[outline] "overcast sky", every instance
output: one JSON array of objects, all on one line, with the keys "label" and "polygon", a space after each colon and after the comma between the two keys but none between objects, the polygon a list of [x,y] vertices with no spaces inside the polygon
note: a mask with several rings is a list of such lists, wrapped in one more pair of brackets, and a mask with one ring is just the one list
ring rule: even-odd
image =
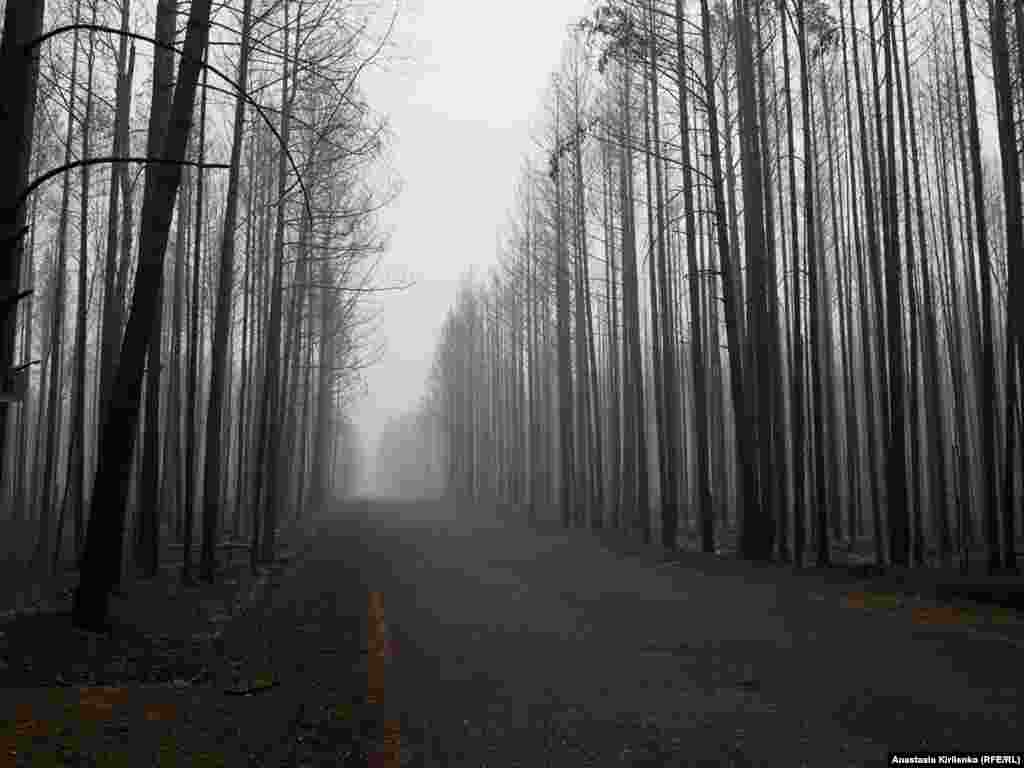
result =
[{"label": "overcast sky", "polygon": [[372,453],[381,424],[391,415],[410,409],[422,394],[436,339],[461,274],[472,264],[484,269],[494,263],[497,241],[512,208],[516,181],[524,158],[537,154],[534,139],[541,125],[543,93],[557,64],[568,27],[584,13],[587,0],[520,0],[516,2],[466,2],[462,0],[399,0],[402,4],[394,35],[396,61],[367,73],[363,85],[371,105],[388,116],[394,136],[391,165],[404,186],[397,202],[380,216],[383,228],[392,234],[391,249],[383,261],[382,282],[412,279],[416,284],[405,292],[379,295],[379,340],[384,346],[381,360],[365,372],[369,394],[357,404],[354,415]]}]

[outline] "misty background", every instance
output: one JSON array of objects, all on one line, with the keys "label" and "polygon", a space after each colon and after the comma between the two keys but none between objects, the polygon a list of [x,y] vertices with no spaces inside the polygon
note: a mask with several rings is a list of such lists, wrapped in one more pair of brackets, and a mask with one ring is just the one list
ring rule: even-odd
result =
[{"label": "misty background", "polygon": [[[411,410],[422,394],[445,312],[453,305],[460,276],[471,266],[483,273],[496,262],[496,245],[513,204],[515,179],[526,158],[538,153],[535,129],[545,110],[541,97],[558,62],[567,31],[587,10],[586,0],[553,0],[539,2],[468,4],[454,0],[401,0],[388,57],[364,75],[367,98],[388,118],[392,136],[390,171],[402,184],[396,202],[379,213],[380,228],[390,235],[391,247],[382,259],[379,284],[386,286],[414,282],[407,290],[384,290],[370,301],[377,317],[376,361],[364,371],[365,392],[353,408],[353,419],[361,437],[361,456],[357,493],[376,494],[386,491],[376,469],[379,441],[387,422]],[[387,24],[390,14],[382,11],[376,21]]]}]

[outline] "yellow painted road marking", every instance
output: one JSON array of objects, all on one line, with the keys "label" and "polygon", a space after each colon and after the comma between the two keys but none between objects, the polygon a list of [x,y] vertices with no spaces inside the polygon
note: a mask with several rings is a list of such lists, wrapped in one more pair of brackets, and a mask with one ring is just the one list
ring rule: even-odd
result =
[{"label": "yellow painted road marking", "polygon": [[[380,705],[384,703],[385,683],[385,669],[392,656],[392,651],[384,618],[381,592],[371,591],[369,596],[368,625],[368,679],[367,702],[372,705]],[[383,741],[370,756],[370,768],[397,768],[400,764],[400,753],[401,737],[399,721],[393,718],[387,718],[383,724]]]}]

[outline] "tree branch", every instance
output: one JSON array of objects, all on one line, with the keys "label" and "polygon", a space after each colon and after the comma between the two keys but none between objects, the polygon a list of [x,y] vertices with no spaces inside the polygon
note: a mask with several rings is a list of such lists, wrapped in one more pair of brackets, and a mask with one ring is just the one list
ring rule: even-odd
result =
[{"label": "tree branch", "polygon": [[65,172],[81,167],[107,163],[130,162],[144,164],[172,164],[183,165],[201,168],[214,168],[225,169],[230,167],[226,164],[220,163],[203,163],[196,161],[183,160],[179,161],[168,160],[157,157],[109,157],[91,158],[83,159],[63,164],[45,173],[33,180],[17,198],[16,205],[21,205],[30,194],[50,179]]}]

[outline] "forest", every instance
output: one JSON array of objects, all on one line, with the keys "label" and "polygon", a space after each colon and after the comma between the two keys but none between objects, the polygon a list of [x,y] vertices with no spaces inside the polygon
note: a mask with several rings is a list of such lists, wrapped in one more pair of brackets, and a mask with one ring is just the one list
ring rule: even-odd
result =
[{"label": "forest", "polygon": [[[1024,543],[1024,126],[1024,0],[589,0],[573,10],[519,173],[506,161],[514,125],[474,84],[486,83],[522,112],[513,88],[541,43],[450,21],[474,14],[497,27],[559,19],[557,4],[378,3],[374,0],[0,0],[0,437],[0,765],[170,766],[843,766],[964,761],[1020,764],[1023,625],[1018,553]],[[391,160],[421,176],[407,250],[432,280],[454,264],[450,303],[375,303],[410,287],[384,279],[400,187]],[[415,59],[394,30],[406,18],[442,36],[417,112],[388,101],[389,63]],[[393,306],[420,359],[379,362],[381,306]],[[494,241],[477,226],[494,177],[515,201]],[[384,400],[427,371],[423,396],[403,410]],[[367,418],[383,422],[375,447],[364,445]],[[436,345],[420,343],[436,321]]]},{"label": "forest", "polygon": [[568,33],[560,69],[552,75],[539,154],[515,181],[517,201],[493,270],[469,272],[438,342],[421,420],[439,451],[449,491],[461,499],[494,498],[521,506],[528,517],[555,515],[565,527],[616,528],[670,548],[735,551],[745,559],[824,565],[843,560],[866,568],[930,566],[989,572],[1015,570],[1022,532],[1022,359],[1024,255],[1020,172],[1024,105],[1024,10],[1019,0],[715,1],[624,0],[595,4]]},{"label": "forest", "polygon": [[[452,499],[496,499],[521,506],[529,519],[554,512],[564,525],[623,529],[666,546],[735,551],[751,560],[1015,570],[1022,529],[1022,231],[1020,114],[1024,111],[1024,21],[1020,2],[682,2],[632,1],[593,4],[571,29],[547,92],[542,153],[525,164],[495,269],[467,274],[438,341],[427,392],[416,409],[390,423],[380,441],[378,471],[403,495],[446,489]],[[219,541],[247,541],[253,564],[272,559],[278,530],[352,484],[357,453],[351,407],[367,359],[373,315],[365,308],[387,240],[375,217],[397,188],[378,181],[389,130],[358,85],[365,68],[384,55],[396,16],[331,0],[243,0],[241,7],[159,2],[153,13],[126,3],[9,1],[4,10],[4,188],[0,424],[0,486],[13,554],[34,569],[56,571],[71,557],[82,574],[75,601],[76,623],[103,623],[106,596],[129,568],[154,575],[167,540],[183,547],[182,578],[213,581]]]},{"label": "forest", "polygon": [[273,559],[277,532],[353,482],[351,402],[359,388],[373,319],[366,306],[387,241],[376,215],[397,190],[377,169],[390,140],[387,122],[362,92],[361,76],[386,50],[396,11],[334,0],[245,0],[232,4],[158,2],[155,6],[99,0],[8,0],[0,53],[3,158],[0,272],[0,498],[9,560],[43,573],[79,567],[74,609],[76,627],[104,627],[109,593],[127,572],[155,576],[166,544],[176,542],[183,549],[182,579],[214,581],[219,542],[246,539],[253,566]]}]

